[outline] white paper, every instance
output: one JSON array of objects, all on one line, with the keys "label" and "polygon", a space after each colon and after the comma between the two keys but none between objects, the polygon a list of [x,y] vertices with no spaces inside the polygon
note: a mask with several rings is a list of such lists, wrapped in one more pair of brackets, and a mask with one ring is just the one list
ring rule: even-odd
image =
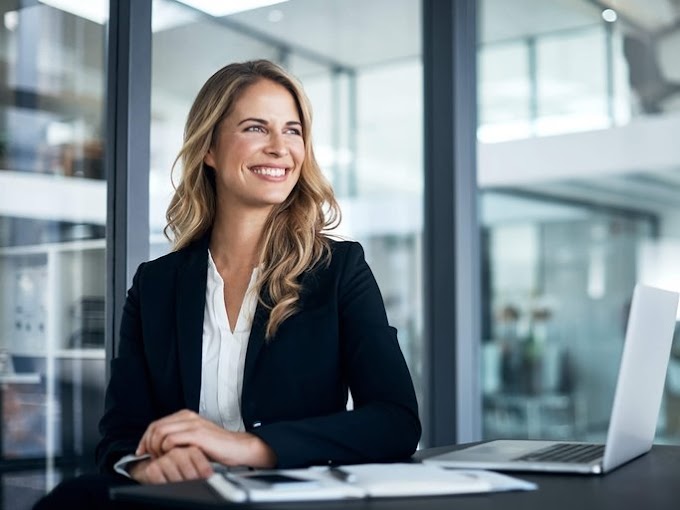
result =
[{"label": "white paper", "polygon": [[415,463],[394,463],[390,464],[367,464],[343,466],[342,470],[355,475],[355,482],[343,482],[331,476],[327,467],[317,467],[302,469],[276,470],[274,472],[317,481],[314,485],[307,487],[281,489],[273,488],[245,490],[238,486],[239,479],[237,474],[224,475],[217,473],[208,479],[208,483],[227,500],[261,502],[321,500],[356,498],[406,497],[479,493],[514,490],[533,490],[537,488],[535,484],[513,477],[485,470],[449,469],[434,465]]},{"label": "white paper", "polygon": [[436,466],[414,463],[395,463],[393,464],[368,464],[348,466],[344,466],[343,470],[356,475],[356,480],[355,484],[360,486],[365,490],[368,497],[397,497],[401,496],[454,494],[488,492],[491,488],[490,482],[481,477],[461,471],[451,471],[442,469]]}]

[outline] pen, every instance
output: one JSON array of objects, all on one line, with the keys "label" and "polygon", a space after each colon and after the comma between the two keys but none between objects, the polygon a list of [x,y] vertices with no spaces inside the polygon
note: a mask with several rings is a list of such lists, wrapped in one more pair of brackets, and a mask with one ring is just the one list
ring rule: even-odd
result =
[{"label": "pen", "polygon": [[338,467],[332,466],[329,469],[329,473],[335,478],[340,481],[347,483],[352,483],[356,482],[356,475]]}]

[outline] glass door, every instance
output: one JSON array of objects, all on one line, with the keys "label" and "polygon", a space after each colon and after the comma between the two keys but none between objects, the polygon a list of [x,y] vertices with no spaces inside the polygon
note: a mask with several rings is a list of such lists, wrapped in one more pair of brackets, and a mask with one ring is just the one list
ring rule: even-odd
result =
[{"label": "glass door", "polygon": [[0,1],[0,284],[0,463],[6,467],[30,464],[75,464],[91,462],[98,435],[96,425],[103,408],[103,390],[105,373],[104,336],[106,185],[104,171],[105,49],[108,2],[81,2],[82,11],[72,9],[78,3],[4,1]]},{"label": "glass door", "polygon": [[[637,282],[680,291],[680,201],[680,167],[674,134],[680,129],[680,60],[670,57],[680,51],[679,5],[661,13],[643,9],[637,2],[566,0],[558,3],[530,0],[510,5],[502,0],[481,0],[480,4],[478,170],[484,263],[482,364],[484,436],[497,437],[603,440],[607,429],[633,288]],[[655,440],[680,443],[680,336],[677,328]]]}]

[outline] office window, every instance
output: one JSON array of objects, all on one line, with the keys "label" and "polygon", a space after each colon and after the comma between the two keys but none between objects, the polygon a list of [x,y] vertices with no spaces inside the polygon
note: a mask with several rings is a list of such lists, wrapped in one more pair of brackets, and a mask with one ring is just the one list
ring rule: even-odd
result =
[{"label": "office window", "polygon": [[[562,134],[566,132],[587,131],[608,127],[612,120],[608,108],[611,99],[607,91],[607,25],[594,19],[594,25],[540,36],[535,39],[536,49],[536,59],[535,76],[537,86],[535,134],[540,135]],[[613,74],[609,79],[614,80]],[[609,42],[613,43],[613,36]]]},{"label": "office window", "polygon": [[343,211],[343,221],[339,233],[362,242],[385,299],[389,321],[399,329],[399,338],[420,397],[425,379],[422,370],[422,286],[421,263],[422,239],[422,72],[420,42],[420,2],[416,0],[382,0],[367,2],[356,0],[292,0],[217,18],[166,0],[153,2],[153,57],[150,196],[151,257],[157,257],[171,248],[162,235],[166,208],[171,196],[170,168],[180,146],[184,122],[190,106],[201,85],[214,71],[231,62],[257,58],[272,59],[292,71],[302,82],[312,102],[314,113],[313,132],[316,154],[324,172],[333,185]]},{"label": "office window", "polygon": [[[484,137],[500,123],[491,111],[481,117],[478,135],[478,179],[482,235],[483,264],[481,364],[483,395],[483,436],[603,440],[611,407],[633,286],[637,281],[679,291],[680,273],[677,262],[680,251],[680,173],[675,140],[667,134],[680,129],[680,95],[670,85],[680,74],[679,60],[667,58],[670,52],[680,50],[678,32],[670,17],[639,11],[630,3],[622,3],[617,21],[606,22],[596,4],[582,0],[556,2],[526,1],[513,7],[513,17],[507,16],[507,5],[499,0],[481,0],[479,60],[485,62],[487,51],[513,48],[516,64],[530,84],[528,119],[532,128],[511,139]],[[658,442],[680,442],[680,337],[677,327],[657,433]],[[489,73],[480,75],[480,104],[495,104],[489,92],[515,83]],[[525,122],[528,112],[517,110],[516,122]]]},{"label": "office window", "polygon": [[478,137],[483,141],[499,141],[526,137],[532,134],[531,113],[532,109],[531,96],[532,91],[529,70],[530,60],[526,42],[520,41],[493,43],[485,45],[480,49],[478,59],[479,107],[478,106],[479,122]]},{"label": "office window", "polygon": [[[96,425],[103,408],[104,364],[104,328],[106,185],[104,170],[105,21],[108,15],[108,2],[98,2],[93,12],[69,12],[40,2],[1,1],[0,6],[0,226],[0,391],[1,413],[0,461],[7,469],[33,460],[33,465],[90,465],[98,436]],[[54,481],[53,475],[46,483],[48,490]]]}]

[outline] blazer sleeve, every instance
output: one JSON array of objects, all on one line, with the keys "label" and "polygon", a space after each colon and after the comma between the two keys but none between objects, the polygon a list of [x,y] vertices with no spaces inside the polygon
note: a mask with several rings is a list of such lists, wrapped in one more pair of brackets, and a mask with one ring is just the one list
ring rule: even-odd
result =
[{"label": "blazer sleeve", "polygon": [[276,453],[279,467],[293,467],[317,464],[346,464],[407,459],[415,450],[421,434],[421,428],[413,383],[398,343],[396,330],[388,324],[384,305],[378,286],[370,269],[365,260],[363,250],[358,243],[344,242],[340,253],[335,249],[333,255],[344,258],[337,283],[339,324],[340,363],[353,399],[355,408],[328,415],[263,425],[250,431],[267,443]]},{"label": "blazer sleeve", "polygon": [[136,272],[123,309],[120,332],[120,339],[117,356],[110,363],[110,378],[106,392],[104,413],[98,427],[102,438],[97,446],[95,454],[97,464],[101,472],[114,472],[113,466],[121,457],[134,451],[148,424],[155,419],[152,413],[153,408],[147,367],[143,353],[140,301],[139,296],[144,264],[141,264]]}]

